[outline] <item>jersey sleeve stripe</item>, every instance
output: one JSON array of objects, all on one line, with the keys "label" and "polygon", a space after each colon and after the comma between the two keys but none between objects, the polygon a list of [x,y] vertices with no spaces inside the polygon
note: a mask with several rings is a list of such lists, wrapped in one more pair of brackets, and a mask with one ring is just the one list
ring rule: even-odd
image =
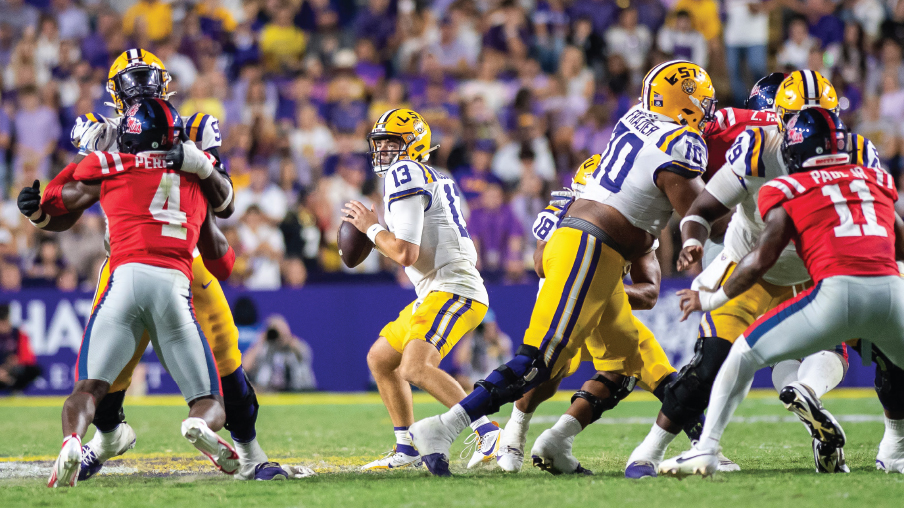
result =
[{"label": "jersey sleeve stripe", "polygon": [[92,113],[89,113],[85,115],[86,119],[92,122],[99,123],[101,123],[100,122],[96,116]]},{"label": "jersey sleeve stripe", "polygon": [[109,169],[108,163],[105,152],[94,152],[99,161],[100,166],[102,174],[109,174]]},{"label": "jersey sleeve stripe", "polygon": [[431,170],[423,164],[419,162],[415,162],[420,168],[423,172],[426,183],[434,183],[436,180]]},{"label": "jersey sleeve stripe", "polygon": [[687,127],[682,127],[669,133],[667,133],[662,136],[656,146],[665,153],[668,154],[682,134],[687,132]]},{"label": "jersey sleeve stripe", "polygon": [[202,119],[203,114],[195,113],[189,120],[188,125],[189,123],[188,134],[189,138],[194,140],[198,131],[198,127]]},{"label": "jersey sleeve stripe", "polygon": [[663,171],[672,172],[688,179],[692,179],[702,174],[704,170],[700,168],[693,167],[678,161],[669,161],[659,166],[654,172],[653,177],[654,184],[657,181],[659,173]]},{"label": "jersey sleeve stripe", "polygon": [[388,203],[388,208],[391,209],[391,206],[394,202],[419,195],[423,195],[427,197],[428,201],[425,211],[429,210],[432,204],[432,195],[429,191],[419,188],[414,189],[408,189],[397,192],[390,195]]},{"label": "jersey sleeve stripe", "polygon": [[195,131],[195,141],[200,142],[203,135],[203,132],[211,116],[204,114],[206,115],[198,115],[202,118],[200,124]]},{"label": "jersey sleeve stripe", "polygon": [[856,134],[852,136],[854,156],[853,159],[853,163],[857,165],[864,165],[864,145],[862,136]]},{"label": "jersey sleeve stripe", "polygon": [[746,162],[746,172],[748,176],[759,177],[763,177],[765,173],[763,170],[761,158],[762,136],[762,129],[758,128],[750,129],[751,135],[750,134],[751,143],[747,151]]},{"label": "jersey sleeve stripe", "polygon": [[781,182],[777,180],[772,180],[764,185],[775,188],[783,192],[787,199],[791,199],[795,196],[792,191],[788,186]]},{"label": "jersey sleeve stripe", "polygon": [[795,179],[789,176],[783,176],[776,179],[792,187],[799,193],[806,193],[806,188]]},{"label": "jersey sleeve stripe", "polygon": [[120,155],[117,153],[112,153],[111,155],[117,172],[120,172],[124,170],[124,169]]}]

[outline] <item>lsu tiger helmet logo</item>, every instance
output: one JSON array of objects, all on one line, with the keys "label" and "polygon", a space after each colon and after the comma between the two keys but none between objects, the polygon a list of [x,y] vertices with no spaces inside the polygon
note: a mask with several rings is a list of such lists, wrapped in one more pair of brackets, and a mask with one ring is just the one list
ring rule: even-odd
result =
[{"label": "lsu tiger helmet logo", "polygon": [[143,49],[129,49],[116,58],[108,73],[108,79],[106,88],[113,100],[112,104],[118,113],[122,114],[126,108],[145,98],[161,98],[166,99],[171,95],[167,91],[171,78],[162,61],[155,55]]},{"label": "lsu tiger helmet logo", "polygon": [[688,126],[697,131],[702,131],[706,123],[713,119],[716,105],[715,91],[708,73],[701,67],[689,61],[676,60],[659,64],[648,72],[643,81],[641,104],[644,109],[661,114],[680,124]]},{"label": "lsu tiger helmet logo", "polygon": [[[400,160],[409,160],[417,162],[426,162],[429,158],[429,154],[440,146],[430,147],[431,137],[431,131],[427,123],[422,116],[410,109],[392,109],[380,116],[367,137],[370,147],[369,153],[374,171],[381,177],[392,164]],[[389,148],[379,142],[386,140],[398,142],[398,148]]]},{"label": "lsu tiger helmet logo", "polygon": [[830,81],[816,71],[808,70],[801,70],[790,73],[780,84],[775,97],[775,107],[779,129],[784,130],[786,122],[790,121],[795,114],[812,107],[819,107],[835,113],[840,109],[836,91]]}]

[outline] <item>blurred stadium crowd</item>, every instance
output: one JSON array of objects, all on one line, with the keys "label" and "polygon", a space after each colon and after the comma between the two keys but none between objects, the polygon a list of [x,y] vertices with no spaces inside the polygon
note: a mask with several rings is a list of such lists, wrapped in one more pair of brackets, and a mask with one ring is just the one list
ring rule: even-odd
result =
[{"label": "blurred stadium crowd", "polygon": [[[231,220],[219,222],[239,256],[231,283],[257,289],[301,286],[309,282],[372,278],[408,281],[375,254],[350,275],[339,260],[335,243],[342,203],[353,198],[381,210],[382,187],[371,171],[365,138],[375,118],[391,107],[412,107],[426,118],[440,147],[429,163],[455,177],[469,204],[468,227],[478,246],[481,272],[490,282],[522,282],[532,276],[532,225],[552,189],[569,183],[572,172],[585,158],[604,149],[614,123],[636,100],[644,72],[658,61],[684,57],[708,68],[714,80],[721,106],[741,105],[753,81],[774,70],[812,68],[831,78],[842,97],[845,121],[877,144],[885,167],[900,175],[904,109],[904,0],[171,0],[0,0],[0,63],[2,86],[0,125],[0,291],[25,287],[94,288],[97,268],[104,255],[104,225],[99,209],[63,235],[42,235],[19,214],[14,201],[19,189],[37,179],[45,183],[76,155],[68,135],[76,117],[91,112],[114,115],[105,86],[109,65],[125,49],[142,46],[159,56],[172,76],[172,100],[185,118],[198,110],[219,118],[223,139],[222,155],[235,184],[237,212]],[[665,275],[672,274],[673,236],[664,233],[660,255]]]}]

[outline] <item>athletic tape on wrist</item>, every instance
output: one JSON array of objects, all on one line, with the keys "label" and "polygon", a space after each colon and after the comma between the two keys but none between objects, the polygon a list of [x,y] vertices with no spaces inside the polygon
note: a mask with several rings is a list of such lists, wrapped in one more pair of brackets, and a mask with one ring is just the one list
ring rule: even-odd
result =
[{"label": "athletic tape on wrist", "polygon": [[705,228],[707,232],[707,236],[709,236],[711,232],[711,224],[707,220],[702,217],[698,215],[688,215],[683,218],[680,223],[679,230],[683,230],[684,225],[689,222],[693,222],[697,223],[701,225]]},{"label": "athletic tape on wrist", "polygon": [[719,308],[726,304],[730,299],[725,292],[721,286],[718,291],[714,293],[706,291],[699,291],[699,297],[701,305],[701,309],[708,312]]},{"label": "athletic tape on wrist", "polygon": [[692,246],[698,246],[703,247],[703,243],[699,240],[695,238],[691,238],[687,240],[686,240],[682,246],[682,248],[686,248]]}]

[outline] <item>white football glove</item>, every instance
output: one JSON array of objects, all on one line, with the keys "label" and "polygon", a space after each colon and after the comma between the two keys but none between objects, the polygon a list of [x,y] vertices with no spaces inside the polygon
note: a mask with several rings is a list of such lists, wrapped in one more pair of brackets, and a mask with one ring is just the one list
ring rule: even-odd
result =
[{"label": "white football glove", "polygon": [[573,189],[564,188],[563,189],[551,192],[551,198],[550,205],[556,206],[561,208],[571,203],[578,197],[576,192]]},{"label": "white football glove", "polygon": [[171,167],[187,173],[196,174],[199,178],[204,179],[208,178],[213,173],[215,161],[213,157],[197,147],[194,142],[190,140],[177,145],[169,151],[166,157]]},{"label": "white football glove", "polygon": [[107,150],[112,146],[116,139],[116,128],[108,122],[102,116],[97,115],[102,121],[96,122],[90,121],[84,116],[79,117],[71,132],[71,140],[74,146],[78,148],[80,154],[85,155],[95,151],[103,151]]}]

